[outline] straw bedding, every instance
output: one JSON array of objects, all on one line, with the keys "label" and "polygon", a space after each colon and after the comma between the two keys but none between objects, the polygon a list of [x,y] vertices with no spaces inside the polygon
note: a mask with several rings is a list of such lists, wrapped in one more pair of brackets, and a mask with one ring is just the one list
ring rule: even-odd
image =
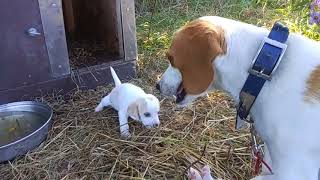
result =
[{"label": "straw bedding", "polygon": [[[48,102],[54,109],[54,123],[47,140],[36,149],[10,163],[0,165],[0,179],[184,179],[186,168],[192,165],[197,168],[201,167],[204,163],[210,165],[214,176],[226,179],[249,179],[251,170],[248,131],[240,132],[234,131],[234,105],[228,97],[221,93],[216,93],[201,99],[192,107],[178,110],[173,102],[161,97],[161,127],[154,129],[147,129],[138,123],[130,121],[130,128],[133,133],[132,140],[122,140],[119,135],[119,127],[117,113],[109,107],[100,113],[95,113],[94,108],[104,94],[110,91],[111,86],[85,91],[77,91],[71,94],[69,100],[64,100],[60,97],[53,96],[39,99],[38,100]],[[144,88],[149,92],[154,91],[152,87],[144,84]],[[142,86],[142,80],[132,80],[136,84]]]},{"label": "straw bedding", "polygon": [[104,63],[109,62],[117,57],[118,56],[114,53],[108,53],[108,48],[103,43],[99,43],[94,41],[84,40],[79,40],[69,39],[68,44],[69,42],[68,51],[70,61],[70,65],[72,70],[76,70],[80,68],[87,67]]}]

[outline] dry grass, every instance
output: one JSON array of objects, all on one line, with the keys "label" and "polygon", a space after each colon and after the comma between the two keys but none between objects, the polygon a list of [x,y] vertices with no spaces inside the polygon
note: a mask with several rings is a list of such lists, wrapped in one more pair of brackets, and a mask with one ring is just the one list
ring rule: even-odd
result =
[{"label": "dry grass", "polygon": [[[247,132],[238,133],[233,130],[234,111],[232,102],[222,94],[218,93],[198,101],[193,107],[180,110],[175,109],[175,105],[170,100],[162,99],[161,104],[161,127],[156,129],[145,129],[137,122],[130,122],[131,130],[134,134],[131,140],[124,140],[119,137],[119,126],[116,112],[111,109],[107,109],[101,113],[93,113],[94,108],[103,95],[110,90],[110,87],[101,87],[96,91],[79,91],[71,94],[71,99],[66,101],[56,97],[49,99],[39,99],[48,102],[54,109],[54,123],[47,140],[38,148],[24,156],[8,164],[0,164],[0,173],[1,179],[183,179],[187,167],[201,156],[205,143],[207,147],[201,160],[196,166],[203,163],[210,164],[213,169],[213,174],[226,179],[246,179],[250,173],[250,157],[248,149],[248,136]],[[134,84],[140,84],[138,80]]]},{"label": "dry grass", "polygon": [[[60,97],[53,96],[39,99],[38,100],[48,102],[54,109],[54,123],[47,139],[41,146],[34,150],[10,163],[0,165],[0,179],[139,179],[185,179],[185,171],[194,161],[201,160],[194,166],[199,168],[203,164],[209,164],[212,169],[212,174],[217,177],[225,179],[249,179],[251,175],[251,160],[249,146],[249,131],[234,131],[234,124],[235,110],[233,102],[223,93],[214,93],[197,101],[192,107],[178,110],[173,102],[162,97],[154,89],[155,82],[166,66],[163,56],[164,51],[169,44],[172,31],[190,19],[205,14],[222,15],[263,25],[271,24],[272,20],[261,20],[271,18],[265,15],[268,7],[263,4],[252,7],[246,4],[247,0],[219,0],[215,1],[207,0],[158,0],[152,1],[142,0],[137,2],[137,20],[139,49],[138,78],[131,81],[151,93],[156,94],[161,100],[161,112],[160,116],[161,126],[156,129],[146,129],[136,122],[130,122],[130,126],[133,137],[129,140],[124,140],[119,137],[119,127],[117,113],[110,108],[100,113],[93,113],[94,109],[102,96],[111,90],[112,86],[100,87],[96,90],[84,91],[77,91],[71,94],[69,100],[64,100]],[[157,2],[156,6],[149,2]]]}]

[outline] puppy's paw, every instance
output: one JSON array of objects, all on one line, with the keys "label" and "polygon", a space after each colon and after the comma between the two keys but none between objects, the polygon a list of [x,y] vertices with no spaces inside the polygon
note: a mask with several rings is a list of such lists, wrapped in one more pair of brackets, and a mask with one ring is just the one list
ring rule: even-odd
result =
[{"label": "puppy's paw", "polygon": [[121,134],[121,138],[126,139],[130,139],[131,137],[131,132],[130,134],[129,130],[125,130],[127,131],[122,131]]},{"label": "puppy's paw", "polygon": [[203,178],[203,180],[214,180],[214,179],[211,175],[211,171],[209,166],[207,165],[205,165],[201,170],[201,175]]},{"label": "puppy's paw", "polygon": [[187,103],[177,104],[176,107],[177,110],[181,110],[185,109],[192,108],[192,107],[194,103],[192,101],[191,103]]},{"label": "puppy's paw", "polygon": [[103,110],[103,106],[100,104],[95,108],[95,112],[99,112]]},{"label": "puppy's paw", "polygon": [[191,167],[188,171],[188,175],[187,176],[189,180],[203,180],[198,171],[192,168]]},{"label": "puppy's paw", "polygon": [[151,129],[155,126],[151,125],[146,125],[144,126],[148,129]]}]

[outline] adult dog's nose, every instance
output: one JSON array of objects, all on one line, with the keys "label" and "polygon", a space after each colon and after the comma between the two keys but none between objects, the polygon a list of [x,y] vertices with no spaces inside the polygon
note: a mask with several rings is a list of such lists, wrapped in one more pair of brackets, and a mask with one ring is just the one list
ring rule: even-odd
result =
[{"label": "adult dog's nose", "polygon": [[156,89],[160,91],[160,86],[158,82],[156,85]]}]

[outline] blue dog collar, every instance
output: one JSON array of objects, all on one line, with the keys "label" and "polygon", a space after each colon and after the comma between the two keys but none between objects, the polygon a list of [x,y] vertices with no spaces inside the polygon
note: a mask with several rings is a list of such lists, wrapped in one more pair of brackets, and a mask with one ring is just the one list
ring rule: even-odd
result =
[{"label": "blue dog collar", "polygon": [[249,74],[245,83],[241,91],[239,96],[240,100],[237,110],[236,129],[240,129],[243,124],[243,121],[253,123],[253,121],[247,119],[250,111],[255,101],[264,85],[266,81],[270,81],[272,79],[272,75],[276,70],[281,61],[287,47],[285,43],[287,41],[289,34],[289,29],[278,22],[276,22],[271,30],[270,34],[263,40],[259,49],[255,57],[249,70]]}]

